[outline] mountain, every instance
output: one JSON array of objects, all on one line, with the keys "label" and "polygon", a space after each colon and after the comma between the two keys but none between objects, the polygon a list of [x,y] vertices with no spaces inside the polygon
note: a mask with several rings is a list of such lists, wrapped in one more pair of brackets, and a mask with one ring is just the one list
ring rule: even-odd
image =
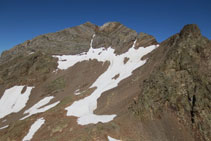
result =
[{"label": "mountain", "polygon": [[5,141],[27,140],[42,141],[96,140],[101,141],[106,140],[155,141],[159,140],[168,141],[188,141],[211,140],[211,114],[210,110],[211,104],[211,41],[201,35],[200,30],[197,25],[191,24],[184,26],[182,30],[159,44],[154,37],[145,33],[139,33],[126,27],[118,22],[109,22],[100,27],[87,21],[87,23],[60,31],[39,36],[20,44],[9,50],[2,53],[0,60],[0,140]]}]

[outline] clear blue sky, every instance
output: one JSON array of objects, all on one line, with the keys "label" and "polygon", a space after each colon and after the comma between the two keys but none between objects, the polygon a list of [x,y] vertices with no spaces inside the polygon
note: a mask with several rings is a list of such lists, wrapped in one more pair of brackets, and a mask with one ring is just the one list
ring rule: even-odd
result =
[{"label": "clear blue sky", "polygon": [[185,24],[194,23],[200,27],[202,34],[210,39],[211,37],[211,0],[145,0],[74,0],[0,0],[0,53],[4,50],[9,49],[16,45],[39,35],[64,29],[65,28],[75,26],[83,23],[89,21],[95,24],[100,25],[106,22],[113,21],[118,21],[130,28],[134,29],[138,32],[144,32],[153,35],[160,42],[172,35],[180,31],[180,30]]}]

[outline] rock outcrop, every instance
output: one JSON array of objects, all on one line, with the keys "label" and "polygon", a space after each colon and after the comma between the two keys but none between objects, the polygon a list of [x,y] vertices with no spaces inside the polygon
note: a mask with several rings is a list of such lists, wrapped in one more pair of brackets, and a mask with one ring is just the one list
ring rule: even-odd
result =
[{"label": "rock outcrop", "polygon": [[194,132],[195,137],[201,140],[207,140],[211,139],[211,115],[210,111],[211,103],[211,41],[201,35],[199,28],[195,25],[186,25],[181,31],[180,33],[173,36],[160,44],[160,46],[157,52],[160,50],[164,50],[163,56],[160,61],[159,65],[154,69],[149,78],[145,79],[143,83],[142,90],[140,93],[138,101],[133,105],[133,109],[135,113],[139,116],[144,117],[160,117],[167,109],[171,109],[177,116],[181,123],[185,124],[187,126],[191,126]]}]

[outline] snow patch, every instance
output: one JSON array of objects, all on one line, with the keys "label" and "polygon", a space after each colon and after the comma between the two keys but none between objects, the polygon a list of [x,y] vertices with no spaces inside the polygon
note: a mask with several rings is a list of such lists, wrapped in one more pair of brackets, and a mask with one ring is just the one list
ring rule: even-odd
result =
[{"label": "snow patch", "polygon": [[58,73],[58,69],[57,69],[52,72],[53,73]]},{"label": "snow patch", "polygon": [[79,89],[78,89],[73,93],[76,95],[80,95],[84,93],[85,91],[86,93],[86,90],[82,91]]},{"label": "snow patch", "polygon": [[22,94],[21,92],[25,86],[14,86],[14,87],[7,89],[4,93],[0,100],[0,118],[3,118],[8,115],[12,113],[16,113],[20,111],[25,107],[31,93],[31,90],[35,87],[27,87],[25,92]]},{"label": "snow patch", "polygon": [[35,53],[36,52],[30,52],[29,55],[31,55]]},{"label": "snow patch", "polygon": [[0,129],[1,130],[6,128],[10,125],[7,125],[2,127]]},{"label": "snow patch", "polygon": [[[86,125],[92,123],[96,123],[101,122],[105,123],[110,121],[114,119],[117,115],[96,115],[95,116],[94,111],[97,107],[97,100],[101,95],[102,93],[118,86],[118,83],[122,80],[130,76],[134,70],[143,65],[146,63],[146,60],[141,60],[142,57],[158,47],[157,45],[152,45],[148,47],[144,48],[145,47],[140,47],[137,49],[135,49],[135,45],[136,41],[134,41],[133,46],[125,53],[120,55],[116,55],[114,52],[115,50],[110,47],[106,49],[105,48],[101,48],[93,49],[92,45],[93,41],[95,35],[94,35],[90,43],[90,48],[88,52],[81,55],[73,55],[53,56],[57,58],[58,58],[58,68],[62,70],[68,69],[70,67],[76,64],[76,63],[91,59],[91,60],[96,59],[101,62],[104,62],[109,61],[110,65],[106,71],[100,76],[98,78],[92,85],[90,88],[92,88],[96,87],[95,91],[89,96],[88,96],[83,99],[74,102],[73,104],[66,108],[67,112],[67,116],[73,116],[78,117],[78,121],[77,119],[78,124],[82,125]],[[125,57],[129,58],[128,62],[125,65],[124,62]],[[120,76],[116,79],[111,79],[117,74]]]},{"label": "snow patch", "polygon": [[116,139],[115,139],[109,136],[108,137],[108,141],[121,141]]},{"label": "snow patch", "polygon": [[39,119],[37,119],[32,125],[29,130],[28,134],[24,137],[22,141],[27,141],[31,140],[34,135],[40,128],[45,122],[45,119],[41,118]]},{"label": "snow patch", "polygon": [[77,95],[81,94],[80,89],[78,89],[73,93],[76,95]]},{"label": "snow patch", "polygon": [[[61,102],[59,101],[58,101],[49,105],[47,105],[51,100],[51,99],[55,98],[52,96],[48,96],[50,97],[45,97],[45,98],[41,100],[30,108],[24,112],[24,114],[28,114],[28,115],[20,119],[21,120],[23,120],[31,116],[32,115],[39,113],[45,112],[46,111],[54,107]],[[45,106],[46,105],[48,106]]]}]

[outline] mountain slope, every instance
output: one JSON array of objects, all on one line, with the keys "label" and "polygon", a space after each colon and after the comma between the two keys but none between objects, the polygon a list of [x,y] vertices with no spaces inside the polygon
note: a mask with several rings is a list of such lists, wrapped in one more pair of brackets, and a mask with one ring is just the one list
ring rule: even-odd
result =
[{"label": "mountain slope", "polygon": [[[0,104],[4,107],[8,105],[12,112],[2,115],[0,121],[0,140],[21,140],[30,136],[30,140],[108,140],[113,138],[123,140],[210,140],[210,91],[209,87],[210,83],[210,41],[201,35],[200,31],[196,25],[188,25],[183,28],[180,33],[176,34],[158,45],[154,37],[144,33],[139,34],[132,30],[117,22],[107,23],[99,27],[89,22],[78,26],[54,33],[39,36],[22,44],[16,46],[12,49],[3,53],[0,59]],[[25,105],[20,107],[17,99],[27,96],[30,98],[24,101]],[[18,98],[11,101],[9,96],[9,91]],[[29,88],[33,88],[30,93],[25,93]],[[21,91],[11,91],[18,87]],[[19,110],[14,110],[17,104]],[[0,114],[6,109],[2,108]]]},{"label": "mountain slope", "polygon": [[158,116],[162,116],[163,111],[170,109],[179,118],[180,122],[188,126],[189,125],[197,132],[195,136],[199,136],[200,140],[209,140],[211,135],[210,131],[211,127],[210,99],[211,93],[210,89],[211,83],[211,67],[210,63],[211,53],[211,42],[206,38],[201,35],[200,31],[196,25],[186,25],[179,34],[177,34],[160,44],[160,49],[164,48],[168,48],[163,52],[163,58],[160,63],[158,67],[154,69],[152,73],[148,79],[144,80],[141,94],[138,101],[135,105],[135,112],[139,115],[149,116],[151,115]]}]

